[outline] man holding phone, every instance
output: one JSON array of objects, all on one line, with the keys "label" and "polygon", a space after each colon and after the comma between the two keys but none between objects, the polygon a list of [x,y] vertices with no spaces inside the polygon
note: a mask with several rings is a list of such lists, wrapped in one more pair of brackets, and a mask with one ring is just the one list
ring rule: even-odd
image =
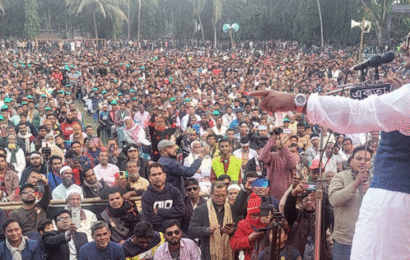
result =
[{"label": "man holding phone", "polygon": [[239,222],[241,220],[246,218],[247,214],[246,205],[248,205],[248,201],[252,193],[254,193],[260,197],[267,197],[270,206],[277,211],[279,210],[279,200],[269,195],[269,190],[270,182],[266,177],[258,176],[256,172],[249,172],[245,178],[244,187],[239,193],[232,208],[232,212],[234,217],[235,222]]}]

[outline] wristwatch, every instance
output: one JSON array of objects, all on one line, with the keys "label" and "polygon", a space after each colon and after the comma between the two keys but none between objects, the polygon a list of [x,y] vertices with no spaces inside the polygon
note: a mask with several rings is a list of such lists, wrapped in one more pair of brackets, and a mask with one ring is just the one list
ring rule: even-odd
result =
[{"label": "wristwatch", "polygon": [[302,112],[302,111],[305,106],[307,102],[307,99],[305,95],[303,94],[298,94],[296,95],[294,100],[297,108],[297,112]]}]

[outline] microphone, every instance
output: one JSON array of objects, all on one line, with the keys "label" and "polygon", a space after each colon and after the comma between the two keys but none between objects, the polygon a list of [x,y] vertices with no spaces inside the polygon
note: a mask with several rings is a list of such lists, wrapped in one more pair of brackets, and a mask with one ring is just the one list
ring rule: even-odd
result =
[{"label": "microphone", "polygon": [[[376,67],[380,66],[383,62],[382,57],[378,55],[376,56],[374,56],[367,60],[361,63],[354,66],[350,69],[351,71],[356,70],[363,70],[369,67]],[[386,58],[387,60],[387,57]]]},{"label": "microphone", "polygon": [[386,52],[388,53],[384,53],[381,58],[382,58],[382,64],[389,63],[393,61],[395,57],[394,53],[392,52]]}]

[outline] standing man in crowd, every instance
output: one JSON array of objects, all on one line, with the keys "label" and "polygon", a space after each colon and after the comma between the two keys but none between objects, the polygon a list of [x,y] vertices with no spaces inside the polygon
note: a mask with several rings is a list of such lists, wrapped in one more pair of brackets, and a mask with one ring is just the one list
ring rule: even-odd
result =
[{"label": "standing man in crowd", "polygon": [[349,260],[351,252],[353,237],[355,229],[355,225],[359,215],[360,208],[362,204],[363,197],[366,193],[369,187],[371,176],[369,172],[373,151],[363,146],[355,148],[349,159],[349,164],[351,169],[336,174],[332,180],[329,187],[329,202],[334,207],[335,221],[332,237],[334,241],[333,250],[333,260]]},{"label": "standing man in crowd", "polygon": [[233,218],[230,206],[226,200],[227,196],[227,186],[218,181],[212,184],[211,189],[211,198],[206,203],[194,209],[189,228],[189,234],[194,238],[199,238],[201,245],[201,258],[205,260],[220,259],[233,260],[234,258],[233,252],[229,242],[231,237],[235,231]]}]

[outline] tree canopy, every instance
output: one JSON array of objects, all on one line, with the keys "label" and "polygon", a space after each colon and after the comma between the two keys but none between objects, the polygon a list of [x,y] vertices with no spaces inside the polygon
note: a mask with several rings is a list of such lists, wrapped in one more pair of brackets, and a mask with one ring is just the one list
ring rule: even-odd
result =
[{"label": "tree canopy", "polygon": [[[40,32],[46,33],[63,38],[72,38],[77,32],[88,33],[90,37],[109,38],[137,38],[139,27],[141,39],[159,39],[170,35],[177,39],[184,39],[195,38],[213,41],[215,37],[220,40],[228,40],[229,35],[222,32],[222,24],[238,23],[241,29],[233,35],[235,40],[252,40],[283,39],[296,40],[305,44],[320,44],[320,27],[318,5],[318,0],[140,0],[14,0],[0,1],[0,32],[2,37],[37,38]],[[360,21],[364,18],[373,22],[373,27],[369,37],[380,40],[390,37],[401,37],[407,33],[409,22],[408,15],[397,15],[389,13],[393,4],[408,4],[409,0],[319,0],[323,20],[324,42],[345,45],[358,44],[360,37],[360,29],[350,27],[351,20]]]}]

